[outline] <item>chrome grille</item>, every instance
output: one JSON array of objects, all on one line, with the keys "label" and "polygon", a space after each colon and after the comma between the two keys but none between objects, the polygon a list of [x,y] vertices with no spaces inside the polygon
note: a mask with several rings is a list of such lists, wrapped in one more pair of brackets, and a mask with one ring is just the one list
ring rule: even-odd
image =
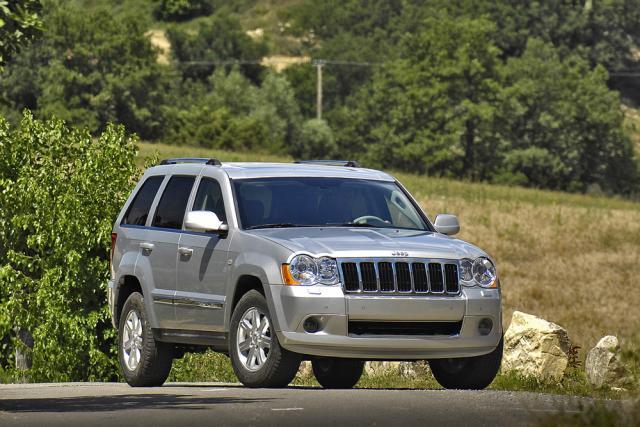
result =
[{"label": "chrome grille", "polygon": [[460,293],[460,287],[458,273],[458,263],[453,260],[436,260],[412,259],[393,260],[384,259],[347,259],[339,260],[341,279],[346,293],[415,294],[453,295]]}]

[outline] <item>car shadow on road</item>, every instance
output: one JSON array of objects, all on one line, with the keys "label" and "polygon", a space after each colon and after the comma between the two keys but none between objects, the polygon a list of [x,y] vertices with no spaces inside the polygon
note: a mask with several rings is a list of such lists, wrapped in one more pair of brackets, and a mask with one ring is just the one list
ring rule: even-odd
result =
[{"label": "car shadow on road", "polygon": [[49,398],[4,399],[0,400],[0,411],[13,412],[92,412],[129,410],[152,409],[160,409],[165,410],[169,409],[194,410],[210,409],[211,405],[230,404],[245,404],[275,400],[271,398],[247,398],[225,397],[207,397],[173,394],[149,394],[147,395],[124,395],[92,396]]}]

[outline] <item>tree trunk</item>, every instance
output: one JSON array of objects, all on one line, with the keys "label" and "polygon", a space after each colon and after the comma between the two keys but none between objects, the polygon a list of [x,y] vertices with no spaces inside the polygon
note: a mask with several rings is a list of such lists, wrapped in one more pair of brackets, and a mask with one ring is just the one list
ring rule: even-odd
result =
[{"label": "tree trunk", "polygon": [[34,343],[33,337],[31,335],[27,330],[16,327],[15,329],[19,342],[15,350],[15,358],[16,370],[24,372],[31,368],[32,364],[31,353]]}]

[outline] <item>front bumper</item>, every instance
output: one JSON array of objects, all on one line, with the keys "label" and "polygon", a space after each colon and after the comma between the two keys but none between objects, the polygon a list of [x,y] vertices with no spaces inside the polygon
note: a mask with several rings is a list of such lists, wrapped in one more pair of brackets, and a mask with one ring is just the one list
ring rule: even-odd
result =
[{"label": "front bumper", "polygon": [[[300,354],[333,357],[357,358],[371,360],[412,360],[479,356],[494,351],[502,336],[500,291],[496,289],[464,288],[459,296],[363,296],[345,295],[340,287],[311,286],[311,287],[272,285],[271,291],[275,308],[278,338],[284,348]],[[460,331],[453,335],[357,335],[349,333],[349,321],[420,322],[463,322]],[[304,332],[303,323],[310,315],[319,320],[322,327],[317,333]],[[493,327],[489,335],[481,335],[477,324],[484,318],[492,319]]]}]

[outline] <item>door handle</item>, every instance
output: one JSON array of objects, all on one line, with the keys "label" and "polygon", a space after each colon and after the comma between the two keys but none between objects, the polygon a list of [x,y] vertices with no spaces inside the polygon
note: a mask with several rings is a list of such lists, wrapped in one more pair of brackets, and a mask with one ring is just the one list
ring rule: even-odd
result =
[{"label": "door handle", "polygon": [[178,253],[183,256],[187,257],[192,255],[193,251],[193,249],[191,248],[185,247],[182,247],[178,248]]},{"label": "door handle", "polygon": [[153,250],[154,246],[154,244],[147,242],[143,242],[139,244],[139,245],[144,255],[148,255]]}]

